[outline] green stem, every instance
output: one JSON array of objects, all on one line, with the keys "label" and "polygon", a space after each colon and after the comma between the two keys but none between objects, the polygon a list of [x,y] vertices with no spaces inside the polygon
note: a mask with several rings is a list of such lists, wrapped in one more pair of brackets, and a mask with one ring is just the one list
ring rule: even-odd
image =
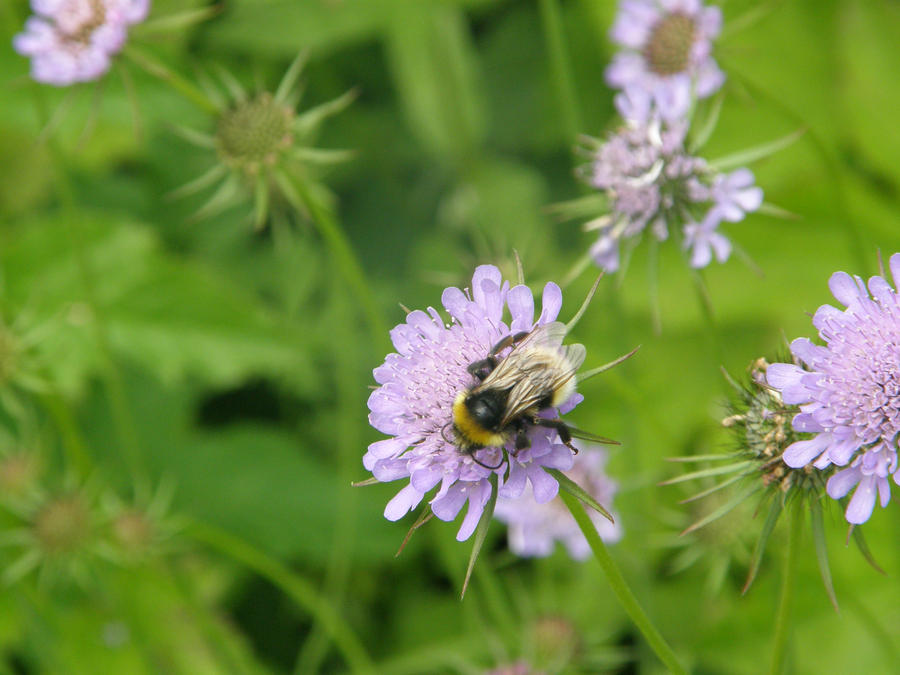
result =
[{"label": "green stem", "polygon": [[[51,140],[48,144],[56,164],[57,186],[63,216],[81,280],[86,303],[91,310],[94,318],[92,325],[95,339],[100,350],[103,365],[102,374],[109,398],[113,417],[135,484],[139,489],[144,483],[144,475],[141,467],[140,452],[135,426],[129,410],[120,373],[109,342],[104,313],[97,298],[96,290],[82,236],[81,217],[78,212],[75,191],[71,183],[68,166],[63,152],[55,140]],[[40,119],[46,119],[46,110],[36,90],[34,100]],[[83,461],[83,457],[75,461]]]},{"label": "green stem", "polygon": [[93,460],[86,450],[84,441],[75,418],[71,411],[61,396],[54,391],[41,396],[41,401],[55,422],[58,430],[63,440],[63,445],[69,464],[77,470],[78,475],[84,477],[89,475],[93,466]]},{"label": "green stem", "polygon": [[236,536],[212,526],[193,521],[185,532],[197,541],[211,547],[253,571],[273,584],[316,619],[330,635],[352,672],[375,673],[374,666],[364,647],[352,629],[332,606],[328,604],[308,581],[295,574],[279,561]]},{"label": "green stem", "polygon": [[567,51],[560,10],[556,0],[540,0],[539,4],[545,40],[549,56],[552,75],[557,87],[564,130],[568,142],[573,142],[582,129],[582,117],[575,89],[570,57]]},{"label": "green stem", "polygon": [[381,346],[387,348],[388,329],[383,320],[370,287],[366,280],[362,267],[346,236],[333,214],[316,199],[312,195],[302,180],[291,180],[292,185],[309,213],[320,234],[328,245],[348,285],[355,295],[355,299],[360,302],[371,331],[373,347]]},{"label": "green stem", "polygon": [[139,67],[149,74],[170,85],[174,90],[206,112],[217,116],[220,110],[201,89],[179,74],[169,68],[158,59],[132,44],[127,44],[122,53]]},{"label": "green stem", "polygon": [[784,573],[775,625],[775,634],[773,639],[772,660],[770,671],[771,675],[778,675],[784,671],[787,641],[790,625],[790,618],[795,576],[797,555],[802,525],[802,510],[797,502],[793,506],[789,529],[788,549],[786,555]]},{"label": "green stem", "polygon": [[[325,595],[336,607],[343,601],[350,573],[354,542],[356,538],[355,513],[360,491],[352,486],[359,462],[359,448],[362,444],[359,425],[354,423],[340,424],[336,434],[336,444],[338,451],[338,475],[339,481],[336,506],[334,510],[334,528],[328,566],[323,585]],[[360,353],[359,349],[349,349],[334,359],[335,385],[338,403],[337,418],[343,420],[352,420],[360,409],[365,408],[365,400],[361,397],[365,390],[359,386],[358,358]],[[303,645],[297,658],[294,670],[296,674],[320,672],[322,661],[327,653],[328,637],[322,626],[317,624]],[[333,292],[336,296],[332,301],[339,307],[338,321],[348,340],[347,344],[358,344],[360,339],[353,330],[352,310],[343,292],[343,284],[334,281]]]},{"label": "green stem", "polygon": [[681,664],[673,651],[644,611],[608,552],[606,547],[581,503],[573,496],[561,490],[560,496],[575,519],[591,548],[596,559],[607,578],[609,584],[620,603],[635,625],[644,636],[648,644],[665,666],[673,673],[686,675],[687,671]]}]

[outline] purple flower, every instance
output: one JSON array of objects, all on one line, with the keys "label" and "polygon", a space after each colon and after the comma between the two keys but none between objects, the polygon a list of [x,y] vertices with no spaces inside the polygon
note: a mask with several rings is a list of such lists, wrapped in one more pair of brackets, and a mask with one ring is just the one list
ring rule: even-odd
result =
[{"label": "purple flower", "polygon": [[[753,174],[747,169],[739,169],[729,174],[714,173],[704,159],[690,155],[685,147],[686,121],[664,123],[652,115],[645,121],[632,121],[604,142],[588,138],[586,150],[593,161],[579,172],[581,177],[593,187],[605,193],[609,206],[609,213],[588,223],[586,229],[599,230],[599,237],[589,251],[597,265],[610,272],[619,268],[619,248],[622,241],[637,240],[647,226],[658,241],[668,239],[669,228],[680,226],[684,248],[691,251],[691,267],[705,267],[714,257],[722,263],[730,256],[731,244],[717,229],[721,221],[738,222],[748,212],[758,209],[762,203],[762,190],[753,184]],[[646,97],[641,93],[627,91],[618,97],[618,104],[625,112],[646,111]]]},{"label": "purple flower", "polygon": [[109,69],[112,55],[120,51],[126,40],[129,25],[144,20],[149,8],[149,0],[32,0],[31,5],[35,15],[27,20],[24,31],[14,37],[13,44],[17,52],[32,58],[31,75],[36,81],[59,86],[64,86],[97,79]]},{"label": "purple flower", "polygon": [[754,185],[754,175],[749,169],[741,168],[729,174],[721,174],[716,176],[711,187],[711,194],[721,218],[729,222],[738,222],[744,218],[745,214],[756,210],[763,204],[763,194],[762,189]]},{"label": "purple flower", "polygon": [[[562,301],[559,286],[548,282],[543,291],[541,315],[535,321],[533,293],[524,285],[510,287],[496,267],[485,265],[475,269],[470,290],[448,287],[440,300],[452,320],[447,324],[437,310],[413,311],[390,334],[397,353],[388,354],[383,364],[373,371],[379,386],[369,397],[370,424],[391,437],[371,444],[362,463],[379,481],[410,480],[386,506],[384,516],[395,521],[417,506],[432,489],[439,488],[429,502],[432,511],[440,520],[452,521],[468,501],[468,509],[456,538],[461,541],[472,535],[492,492],[491,473],[498,475],[500,497],[518,498],[530,482],[534,500],[543,504],[553,499],[558,491],[558,483],[543,468],[570,469],[574,453],[559,441],[557,433],[539,425],[529,429],[530,447],[521,450],[494,448],[477,449],[473,458],[453,442],[452,405],[458,393],[477,383],[466,367],[487,357],[492,347],[508,334],[524,331],[556,320]],[[582,399],[575,393],[560,409],[567,412]],[[510,314],[509,324],[504,321],[505,308]]]},{"label": "purple flower", "polygon": [[[495,514],[498,519],[508,524],[508,538],[510,550],[521,556],[546,556],[552,553],[555,541],[561,541],[575,560],[584,560],[590,555],[590,547],[576,522],[561,499],[557,498],[548,503],[538,503],[530,494],[529,489],[517,498],[498,498]],[[583,449],[575,458],[572,469],[566,474],[605,507],[609,507],[617,489],[616,483],[607,476],[604,469],[607,457],[605,450],[596,446],[582,444]],[[619,522],[612,523],[593,509],[588,509],[590,517],[601,537],[607,542],[617,542],[623,534]]]},{"label": "purple flower", "polygon": [[672,120],[683,117],[688,110],[692,97],[706,98],[720,88],[726,78],[711,55],[712,41],[720,32],[722,20],[721,11],[718,7],[704,7],[699,0],[624,0],[620,3],[619,14],[611,30],[611,39],[623,47],[606,70],[606,79],[611,86],[623,89],[643,90],[649,95],[663,119]]},{"label": "purple flower", "polygon": [[[868,290],[860,277],[837,272],[829,279],[829,286],[835,298],[847,308],[842,311],[830,305],[822,305],[814,315],[813,322],[826,346],[816,345],[806,338],[795,339],[790,350],[804,366],[782,363],[769,365],[767,383],[780,391],[785,403],[800,405],[801,412],[793,417],[794,430],[815,434],[812,439],[795,442],[784,451],[784,460],[790,467],[802,467],[811,463],[817,470],[833,465],[848,467],[829,477],[827,493],[838,500],[856,488],[845,513],[846,519],[853,524],[863,523],[870,518],[877,496],[884,507],[890,499],[889,474],[900,484],[897,450],[898,434],[900,430],[900,297],[883,277],[875,276],[868,281]],[[896,286],[900,278],[900,253],[890,258],[890,268]]]},{"label": "purple flower", "polygon": [[711,261],[714,254],[717,261],[721,263],[727,261],[732,248],[730,241],[722,234],[717,229],[722,217],[720,210],[714,206],[707,214],[701,223],[689,222],[684,227],[684,236],[683,247],[691,251],[690,266],[695,269],[706,267]]}]

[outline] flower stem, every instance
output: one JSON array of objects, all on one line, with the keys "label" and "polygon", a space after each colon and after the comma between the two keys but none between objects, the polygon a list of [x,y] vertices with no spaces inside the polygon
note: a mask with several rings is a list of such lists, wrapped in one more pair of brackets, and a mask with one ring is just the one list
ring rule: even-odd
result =
[{"label": "flower stem", "polygon": [[362,267],[345,234],[331,211],[314,198],[302,180],[292,180],[291,185],[308,211],[314,224],[330,249],[345,280],[361,305],[371,331],[373,347],[382,346],[387,347],[386,341],[388,332],[370,287],[367,283]]},{"label": "flower stem", "polygon": [[169,68],[162,62],[153,56],[132,44],[128,44],[123,50],[123,54],[139,67],[149,74],[170,85],[176,92],[208,113],[216,115],[221,111],[201,89],[179,74]]},{"label": "flower stem", "polygon": [[616,597],[634,624],[642,633],[650,646],[665,666],[673,673],[686,675],[687,671],[681,664],[674,652],[651,621],[640,605],[606,548],[584,508],[575,497],[561,490],[560,496],[573,516],[587,540]]},{"label": "flower stem", "polygon": [[549,53],[552,76],[557,86],[564,128],[567,143],[573,142],[582,128],[582,117],[575,89],[570,57],[567,51],[560,10],[556,0],[540,0],[539,6],[546,45]]},{"label": "flower stem", "polygon": [[361,641],[332,605],[328,604],[308,581],[297,575],[280,562],[237,536],[209,525],[193,521],[185,532],[196,541],[211,547],[253,571],[277,587],[304,610],[309,612],[330,635],[352,672],[375,673],[374,666]]},{"label": "flower stem", "polygon": [[775,634],[773,640],[771,674],[777,675],[783,672],[790,624],[790,617],[796,568],[797,553],[802,526],[802,512],[798,504],[794,504],[790,522],[788,545],[786,556],[784,573],[775,625]]},{"label": "flower stem", "polygon": [[[82,286],[85,301],[93,316],[92,326],[95,340],[101,353],[103,381],[107,390],[112,416],[136,489],[140,490],[146,484],[137,432],[126,397],[121,374],[110,343],[105,315],[97,296],[95,282],[84,240],[81,215],[78,211],[75,191],[71,181],[66,157],[56,141],[51,139],[48,144],[55,161],[57,188],[62,212]],[[42,119],[46,118],[43,102],[36,95],[35,104]],[[87,455],[83,453],[76,461],[82,462]]]}]

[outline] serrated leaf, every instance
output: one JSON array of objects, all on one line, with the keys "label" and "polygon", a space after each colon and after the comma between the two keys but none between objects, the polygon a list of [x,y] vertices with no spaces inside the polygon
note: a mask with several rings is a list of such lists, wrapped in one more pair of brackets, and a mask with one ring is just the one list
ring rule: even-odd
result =
[{"label": "serrated leaf", "polygon": [[[237,382],[251,374],[287,375],[299,386],[314,388],[316,378],[303,345],[309,345],[312,332],[290,327],[264,311],[250,294],[199,264],[169,255],[161,248],[153,230],[102,215],[85,213],[72,226],[52,219],[31,222],[4,237],[0,258],[7,275],[6,300],[10,306],[27,309],[41,321],[57,321],[63,324],[39,346],[49,354],[66,356],[54,359],[50,374],[65,391],[78,390],[98,365],[98,343],[95,332],[97,318],[90,304],[99,304],[102,329],[113,351],[169,381],[193,375],[220,386]],[[93,298],[89,294],[75,247],[82,247]]]}]

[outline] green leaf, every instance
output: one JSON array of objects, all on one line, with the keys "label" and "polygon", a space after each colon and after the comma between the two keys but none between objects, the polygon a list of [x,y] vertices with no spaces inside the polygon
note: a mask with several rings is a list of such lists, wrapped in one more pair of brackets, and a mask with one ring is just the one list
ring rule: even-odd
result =
[{"label": "green leaf", "polygon": [[611,522],[615,522],[611,514],[588,493],[580,486],[562,472],[556,469],[547,468],[546,471],[557,480],[561,489],[577,498],[586,505],[592,508],[606,518]]},{"label": "green leaf", "polygon": [[492,473],[490,478],[491,492],[489,499],[483,510],[474,534],[473,545],[461,591],[461,599],[464,597],[476,562],[481,549],[486,538],[496,503],[498,486],[498,478],[496,473]]},{"label": "green leaf", "polygon": [[[114,352],[144,367],[166,381],[198,376],[219,386],[240,381],[253,373],[287,377],[305,389],[316,388],[308,350],[314,331],[292,327],[264,311],[250,293],[198,263],[173,256],[162,250],[152,230],[99,213],[84,214],[70,224],[54,219],[32,221],[11,232],[4,233],[0,260],[7,274],[6,300],[12,307],[30,311],[39,321],[53,321],[62,324],[39,345],[52,365],[50,376],[66,391],[78,390],[98,363],[97,329],[104,332]],[[84,278],[76,250],[83,248],[88,280]],[[99,315],[91,306],[99,304]]]},{"label": "green leaf", "polygon": [[467,30],[465,17],[459,9],[449,4],[416,2],[400,5],[391,15],[386,34],[389,65],[409,123],[423,145],[436,155],[459,160],[467,156],[481,143],[485,130],[484,102],[477,82],[475,49]]},{"label": "green leaf", "polygon": [[760,568],[765,549],[771,534],[781,514],[784,505],[780,495],[775,495],[772,500],[769,512],[758,539],[752,556],[747,578],[741,590],[742,594],[746,594],[756,577]]},{"label": "green leaf", "polygon": [[810,519],[816,556],[822,580],[829,598],[836,613],[839,609],[834,589],[828,558],[825,537],[822,503],[814,497],[810,502]]}]

